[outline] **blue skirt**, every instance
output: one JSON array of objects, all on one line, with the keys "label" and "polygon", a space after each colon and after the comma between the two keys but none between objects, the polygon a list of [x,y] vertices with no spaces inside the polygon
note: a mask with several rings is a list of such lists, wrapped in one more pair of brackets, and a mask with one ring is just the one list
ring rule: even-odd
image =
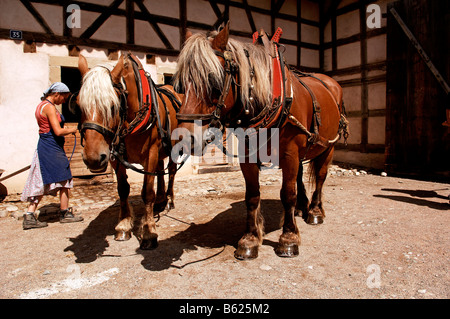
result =
[{"label": "blue skirt", "polygon": [[64,137],[58,137],[51,131],[40,135],[37,149],[39,160],[40,168],[44,185],[68,180],[72,178],[69,161],[64,151]]}]

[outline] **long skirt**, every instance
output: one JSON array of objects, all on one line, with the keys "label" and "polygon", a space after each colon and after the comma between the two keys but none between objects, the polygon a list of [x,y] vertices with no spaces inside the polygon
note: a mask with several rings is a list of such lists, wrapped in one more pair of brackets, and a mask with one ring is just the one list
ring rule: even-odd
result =
[{"label": "long skirt", "polygon": [[49,195],[56,196],[58,191],[62,188],[73,188],[73,179],[71,178],[67,180],[48,184],[44,184],[42,177],[41,170],[39,162],[38,150],[36,150],[34,154],[29,173],[24,189],[21,196],[21,200],[25,202],[36,203],[38,202],[38,197],[45,195]]}]

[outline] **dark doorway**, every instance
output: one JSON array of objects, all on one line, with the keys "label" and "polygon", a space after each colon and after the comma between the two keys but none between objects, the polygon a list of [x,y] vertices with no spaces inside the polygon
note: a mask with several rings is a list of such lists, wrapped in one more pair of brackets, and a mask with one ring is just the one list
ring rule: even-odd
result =
[{"label": "dark doorway", "polygon": [[76,102],[76,98],[79,91],[81,87],[81,75],[80,71],[76,68],[68,67],[61,67],[61,82],[65,83],[69,88],[72,94],[71,99],[66,103],[62,104],[62,113],[67,123],[78,123],[81,119],[81,112]]},{"label": "dark doorway", "polygon": [[[450,131],[440,123],[445,122],[449,98],[409,38],[401,28],[399,23],[390,12],[387,21],[387,88],[386,111],[386,169],[388,173],[397,173],[449,178]],[[450,14],[450,1],[403,0],[390,3],[388,7],[388,13],[393,7],[436,67],[447,81],[450,77],[450,61],[448,57],[450,38],[450,30],[448,26],[448,18]]]}]

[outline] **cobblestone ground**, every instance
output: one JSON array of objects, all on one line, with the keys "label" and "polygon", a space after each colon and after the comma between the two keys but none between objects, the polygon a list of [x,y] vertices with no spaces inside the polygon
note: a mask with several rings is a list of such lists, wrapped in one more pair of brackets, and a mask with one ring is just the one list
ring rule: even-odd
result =
[{"label": "cobblestone ground", "polygon": [[[127,242],[114,242],[114,232],[119,210],[115,182],[105,182],[95,185],[76,185],[71,195],[71,206],[85,217],[83,222],[63,225],[57,220],[58,198],[47,196],[42,200],[39,219],[50,223],[47,228],[23,231],[21,218],[27,206],[19,201],[19,195],[8,195],[0,205],[0,248],[2,255],[0,262],[0,298],[229,298],[233,299],[250,298],[294,299],[315,298],[415,298],[446,299],[450,297],[448,266],[449,262],[449,204],[450,184],[393,177],[332,165],[324,189],[324,206],[327,216],[323,225],[309,226],[298,216],[297,221],[302,238],[299,257],[287,259],[277,257],[273,250],[281,233],[280,222],[283,209],[279,199],[282,172],[273,169],[261,171],[261,195],[266,234],[257,259],[249,261],[237,261],[233,255],[237,243],[245,228],[244,180],[240,171],[176,177],[175,187],[175,209],[161,214],[157,224],[159,247],[151,251],[141,251],[136,234]],[[140,197],[141,183],[131,184],[130,200],[137,217],[135,228],[139,227],[139,218],[143,208]],[[312,191],[305,174],[304,179],[310,196]]]}]

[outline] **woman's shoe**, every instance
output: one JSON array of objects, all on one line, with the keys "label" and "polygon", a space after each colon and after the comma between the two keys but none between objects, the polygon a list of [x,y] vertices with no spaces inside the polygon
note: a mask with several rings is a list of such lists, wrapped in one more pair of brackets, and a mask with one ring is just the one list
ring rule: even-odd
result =
[{"label": "woman's shoe", "polygon": [[64,210],[60,210],[60,223],[68,223],[79,222],[84,220],[84,218],[80,216],[76,216],[73,214],[73,210],[72,207],[67,208],[69,209]]},{"label": "woman's shoe", "polygon": [[30,214],[26,213],[28,214],[24,214],[23,224],[23,228],[24,230],[36,228],[41,228],[46,227],[49,225],[45,222],[39,222],[36,218],[34,214]]}]

